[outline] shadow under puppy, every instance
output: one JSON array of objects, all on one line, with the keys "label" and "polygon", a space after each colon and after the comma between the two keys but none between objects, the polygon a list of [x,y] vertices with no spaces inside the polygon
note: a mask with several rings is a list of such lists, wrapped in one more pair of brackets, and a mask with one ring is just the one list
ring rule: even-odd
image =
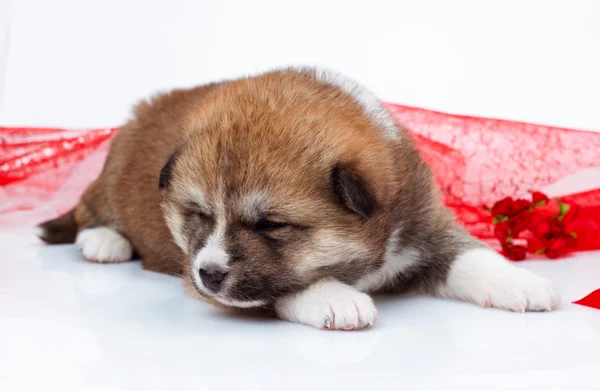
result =
[{"label": "shadow under puppy", "polygon": [[321,328],[351,330],[372,326],[377,312],[368,292],[414,292],[474,302],[479,305],[517,311],[546,311],[557,307],[559,300],[550,282],[513,265],[460,228],[442,204],[429,167],[422,161],[408,133],[397,124],[379,101],[367,90],[335,72],[310,68],[289,68],[251,77],[162,94],[138,105],[133,118],[117,133],[100,177],[93,182],[70,213],[41,225],[40,237],[48,243],[76,242],[87,260],[104,263],[129,261],[135,252],[141,256],[145,269],[184,276],[190,290],[231,307],[272,307],[281,318]]}]

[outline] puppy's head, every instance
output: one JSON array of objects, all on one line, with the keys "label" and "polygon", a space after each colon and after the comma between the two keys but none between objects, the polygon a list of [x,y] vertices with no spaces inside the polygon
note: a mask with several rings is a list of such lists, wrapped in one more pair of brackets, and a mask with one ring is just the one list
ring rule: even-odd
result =
[{"label": "puppy's head", "polygon": [[318,279],[330,277],[351,284],[381,266],[389,231],[387,218],[391,203],[393,183],[392,158],[380,131],[356,100],[333,85],[320,81],[310,72],[281,71],[253,78],[226,83],[191,114],[187,123],[189,133],[185,141],[166,163],[160,175],[160,187],[163,194],[163,210],[174,239],[188,257],[188,278],[199,293],[231,306],[246,307],[266,305],[279,296],[301,290]]}]

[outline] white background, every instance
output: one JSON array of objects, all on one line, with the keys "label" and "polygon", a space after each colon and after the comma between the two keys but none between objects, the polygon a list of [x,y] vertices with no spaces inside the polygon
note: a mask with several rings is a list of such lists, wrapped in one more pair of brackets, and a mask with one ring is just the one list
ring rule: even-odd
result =
[{"label": "white background", "polygon": [[45,125],[69,127],[110,126],[122,123],[136,100],[158,90],[232,77],[290,64],[316,64],[338,69],[362,82],[387,101],[464,114],[473,114],[536,122],[569,127],[600,130],[600,2],[595,0],[543,1],[512,0],[498,1],[464,0],[326,1],[322,0],[282,1],[105,0],[99,1],[65,0],[16,0],[10,10],[10,0],[0,0],[0,125]]},{"label": "white background", "polygon": [[[424,1],[269,1],[0,0],[0,125],[37,125],[71,127],[102,127],[122,124],[134,102],[154,91],[236,76],[288,64],[318,64],[341,70],[369,86],[386,101],[448,111],[600,130],[600,1],[490,1],[486,0]],[[582,253],[572,258],[548,262],[530,261],[517,264],[554,281],[563,298],[563,308],[551,313],[511,313],[433,298],[376,298],[380,319],[371,331],[356,333],[324,332],[296,324],[244,316],[209,306],[185,296],[179,278],[143,271],[137,261],[114,266],[86,263],[74,246],[42,246],[31,232],[1,231],[0,236],[0,389],[14,391],[39,389],[67,391],[202,390],[478,390],[598,390],[600,367],[600,311],[569,304],[600,286],[600,252]],[[594,180],[580,178],[577,182],[590,185]]]}]

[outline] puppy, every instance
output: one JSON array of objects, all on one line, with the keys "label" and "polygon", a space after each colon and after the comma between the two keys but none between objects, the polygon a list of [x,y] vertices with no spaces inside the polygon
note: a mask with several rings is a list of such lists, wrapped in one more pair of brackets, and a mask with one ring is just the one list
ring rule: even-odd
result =
[{"label": "puppy", "polygon": [[137,106],[134,116],[116,135],[101,175],[88,187],[77,206],[66,215],[40,225],[41,238],[48,243],[76,242],[87,260],[104,263],[126,262],[139,254],[146,269],[183,276],[191,290],[203,297],[231,307],[270,307],[283,319],[320,328],[350,330],[370,327],[378,316],[369,292],[419,293],[472,302],[483,307],[494,307],[514,311],[550,311],[560,303],[549,281],[509,264],[504,258],[469,235],[442,204],[429,167],[421,159],[410,137],[371,93],[354,82],[332,71],[309,68],[293,68],[159,95]]}]

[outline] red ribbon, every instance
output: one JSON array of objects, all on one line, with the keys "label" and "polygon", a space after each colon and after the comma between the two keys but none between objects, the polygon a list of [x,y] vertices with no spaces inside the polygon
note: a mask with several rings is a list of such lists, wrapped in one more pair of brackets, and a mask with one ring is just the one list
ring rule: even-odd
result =
[{"label": "red ribbon", "polygon": [[591,308],[600,309],[600,289],[598,289],[581,299],[572,303],[577,304],[584,306],[591,307]]}]

